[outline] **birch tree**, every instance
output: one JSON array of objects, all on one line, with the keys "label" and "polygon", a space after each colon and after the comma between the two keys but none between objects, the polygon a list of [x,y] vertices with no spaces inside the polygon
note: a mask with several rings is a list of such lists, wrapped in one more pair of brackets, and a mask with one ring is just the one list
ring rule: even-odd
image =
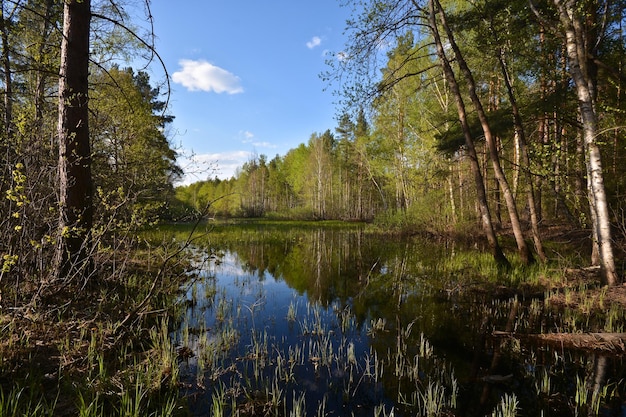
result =
[{"label": "birch tree", "polygon": [[599,264],[603,281],[611,287],[621,282],[616,271],[608,201],[604,183],[604,177],[599,142],[602,137],[598,124],[597,100],[598,86],[598,52],[605,35],[608,8],[608,4],[601,1],[552,0],[556,11],[556,22],[551,21],[531,2],[531,7],[540,21],[564,40],[567,63],[567,70],[574,83],[584,149],[587,178],[587,196],[591,218],[593,247],[592,254],[592,264]]},{"label": "birch tree", "polygon": [[609,210],[605,188],[601,154],[598,142],[601,136],[598,126],[598,117],[596,111],[597,77],[596,65],[593,60],[599,40],[602,36],[595,9],[598,5],[596,1],[582,3],[574,0],[553,0],[557,10],[561,31],[565,40],[569,72],[574,82],[577,97],[584,144],[588,187],[588,197],[593,228],[593,243],[597,250],[602,276],[605,283],[612,286],[620,282],[615,266]]}]

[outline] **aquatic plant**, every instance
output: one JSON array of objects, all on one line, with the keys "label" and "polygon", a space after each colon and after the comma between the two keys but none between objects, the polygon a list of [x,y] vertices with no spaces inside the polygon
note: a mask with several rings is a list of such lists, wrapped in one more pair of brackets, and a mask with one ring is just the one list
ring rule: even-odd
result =
[{"label": "aquatic plant", "polygon": [[[592,297],[589,289],[571,290],[570,300],[577,308],[560,309],[561,316],[554,315],[553,297],[566,298],[565,288],[545,290],[545,297],[509,290],[511,286],[530,282],[533,277],[508,277],[501,272],[488,278],[466,266],[453,291],[452,274],[442,284],[427,275],[429,266],[424,263],[409,268],[407,259],[396,255],[392,261],[360,272],[358,284],[348,280],[331,289],[345,298],[314,298],[326,278],[323,273],[315,276],[316,286],[285,292],[282,280],[287,284],[289,268],[274,266],[283,276],[275,280],[266,268],[261,273],[253,268],[258,252],[269,253],[271,249],[250,248],[251,256],[239,276],[233,270],[240,260],[227,251],[224,258],[229,270],[226,280],[222,280],[218,265],[206,265],[212,272],[208,277],[215,289],[213,303],[198,300],[197,313],[188,310],[187,315],[200,314],[188,332],[197,358],[184,380],[207,392],[203,401],[220,401],[225,414],[274,413],[285,415],[303,410],[309,415],[322,415],[317,405],[324,404],[325,412],[332,413],[340,407],[345,412],[366,411],[381,415],[438,415],[458,412],[461,390],[455,369],[439,349],[448,342],[442,340],[437,320],[450,320],[459,332],[465,332],[463,343],[477,339],[479,346],[469,345],[472,350],[487,346],[488,351],[477,355],[505,357],[515,362],[531,354],[524,340],[525,334],[545,329],[553,331],[584,331],[594,325],[614,327],[624,321],[617,309],[612,316],[593,317],[590,312],[604,299]],[[496,416],[509,415],[522,404],[534,411],[548,410],[556,397],[562,405],[571,393],[563,393],[563,381],[569,376],[562,366],[553,367],[545,356],[523,366],[505,361],[501,366],[521,381],[523,396],[509,386],[498,404],[490,404]],[[483,282],[490,282],[486,289],[506,287],[497,297],[484,293]],[[280,304],[272,291],[279,285],[286,295]],[[213,399],[215,387],[222,383],[225,391]],[[485,381],[498,381],[499,375],[486,375]],[[340,293],[351,284],[362,289]],[[582,301],[576,298],[581,293],[594,301]],[[494,340],[490,336],[494,329],[502,334]],[[440,337],[433,345],[427,333]],[[185,331],[182,326],[177,334],[184,339]],[[299,395],[307,393],[306,400],[300,403]],[[564,358],[555,358],[553,362],[566,362]],[[528,399],[530,391],[537,397]],[[377,309],[370,309],[370,300]],[[195,393],[202,398],[202,390]]]},{"label": "aquatic plant", "polygon": [[492,413],[492,417],[516,417],[519,403],[517,398],[515,394],[505,394],[496,408]]},{"label": "aquatic plant", "polygon": [[297,317],[297,307],[294,301],[292,300],[289,305],[286,318],[287,318],[288,322],[292,323],[296,321]]}]

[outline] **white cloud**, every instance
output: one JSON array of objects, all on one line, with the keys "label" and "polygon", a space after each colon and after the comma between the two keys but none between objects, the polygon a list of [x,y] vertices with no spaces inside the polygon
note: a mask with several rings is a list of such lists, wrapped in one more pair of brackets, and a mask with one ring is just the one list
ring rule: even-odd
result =
[{"label": "white cloud", "polygon": [[242,142],[245,143],[250,143],[255,136],[252,132],[248,131],[241,131],[240,134],[241,136],[242,134],[243,138]]},{"label": "white cloud", "polygon": [[213,161],[217,166],[221,178],[229,178],[234,175],[235,169],[241,166],[251,158],[252,152],[239,150],[240,151],[231,151],[219,153],[206,154],[198,155],[199,159],[207,161]]},{"label": "white cloud", "polygon": [[240,78],[230,72],[203,60],[191,60],[183,59],[178,62],[182,69],[172,74],[172,79],[174,82],[182,85],[190,91],[200,91],[232,94],[243,93],[243,89]]},{"label": "white cloud", "polygon": [[177,161],[184,171],[183,178],[179,185],[188,185],[195,182],[217,177],[221,179],[229,179],[235,175],[236,169],[240,167],[253,156],[253,152],[243,151],[231,151],[219,153],[205,153],[197,154],[186,152],[182,152],[183,155],[191,155],[189,156],[179,157]]},{"label": "white cloud", "polygon": [[246,144],[250,144],[256,148],[264,148],[273,149],[278,147],[270,142],[256,140],[256,135],[251,132],[246,130],[247,131],[240,131],[238,135],[243,136],[242,143]]},{"label": "white cloud", "polygon": [[306,43],[306,46],[310,49],[312,49],[320,45],[322,41],[320,37],[316,36],[314,36],[311,40]]},{"label": "white cloud", "polygon": [[276,145],[266,141],[262,141],[256,140],[256,135],[251,132],[246,130],[247,131],[240,131],[238,135],[243,136],[242,143],[246,144],[250,144],[256,148],[262,148],[273,149],[278,147]]},{"label": "white cloud", "polygon": [[277,146],[271,143],[265,141],[263,142],[255,142],[251,143],[256,147],[273,149],[278,147]]}]

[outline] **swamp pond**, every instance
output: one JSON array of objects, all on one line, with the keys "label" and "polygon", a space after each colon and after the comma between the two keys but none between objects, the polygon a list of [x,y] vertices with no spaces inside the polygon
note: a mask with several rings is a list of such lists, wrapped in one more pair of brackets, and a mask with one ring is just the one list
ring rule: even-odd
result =
[{"label": "swamp pond", "polygon": [[[624,332],[624,309],[612,308],[600,313],[551,304],[552,289],[528,294],[521,290],[525,276],[487,276],[469,259],[486,257],[479,252],[450,242],[433,242],[417,237],[406,238],[366,232],[362,225],[300,225],[252,223],[207,229],[195,239],[190,253],[197,268],[183,288],[181,317],[171,335],[179,356],[179,377],[192,415],[379,416],[401,415],[526,416],[626,415],[624,357],[619,354],[549,345],[529,336],[543,333]],[[189,230],[179,226],[171,232],[182,241]]]}]

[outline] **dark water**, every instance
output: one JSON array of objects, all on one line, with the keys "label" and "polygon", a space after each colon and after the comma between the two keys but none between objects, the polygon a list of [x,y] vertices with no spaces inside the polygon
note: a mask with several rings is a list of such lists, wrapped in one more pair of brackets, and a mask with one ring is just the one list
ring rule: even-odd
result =
[{"label": "dark water", "polygon": [[[458,268],[458,260],[468,253],[453,244],[366,234],[360,228],[293,228],[261,226],[210,234],[196,241],[194,253],[198,263],[197,275],[185,287],[186,309],[175,337],[181,358],[180,376],[192,415],[382,415],[507,415],[506,408],[526,416],[624,415],[625,365],[621,356],[555,348],[532,342],[524,334],[554,331],[596,331],[610,325],[612,331],[623,331],[624,313],[620,311],[602,316],[555,309],[540,296],[524,298],[493,291],[499,283],[493,283],[485,289],[478,274],[470,268]],[[515,332],[516,337],[494,336],[494,330]]]}]

